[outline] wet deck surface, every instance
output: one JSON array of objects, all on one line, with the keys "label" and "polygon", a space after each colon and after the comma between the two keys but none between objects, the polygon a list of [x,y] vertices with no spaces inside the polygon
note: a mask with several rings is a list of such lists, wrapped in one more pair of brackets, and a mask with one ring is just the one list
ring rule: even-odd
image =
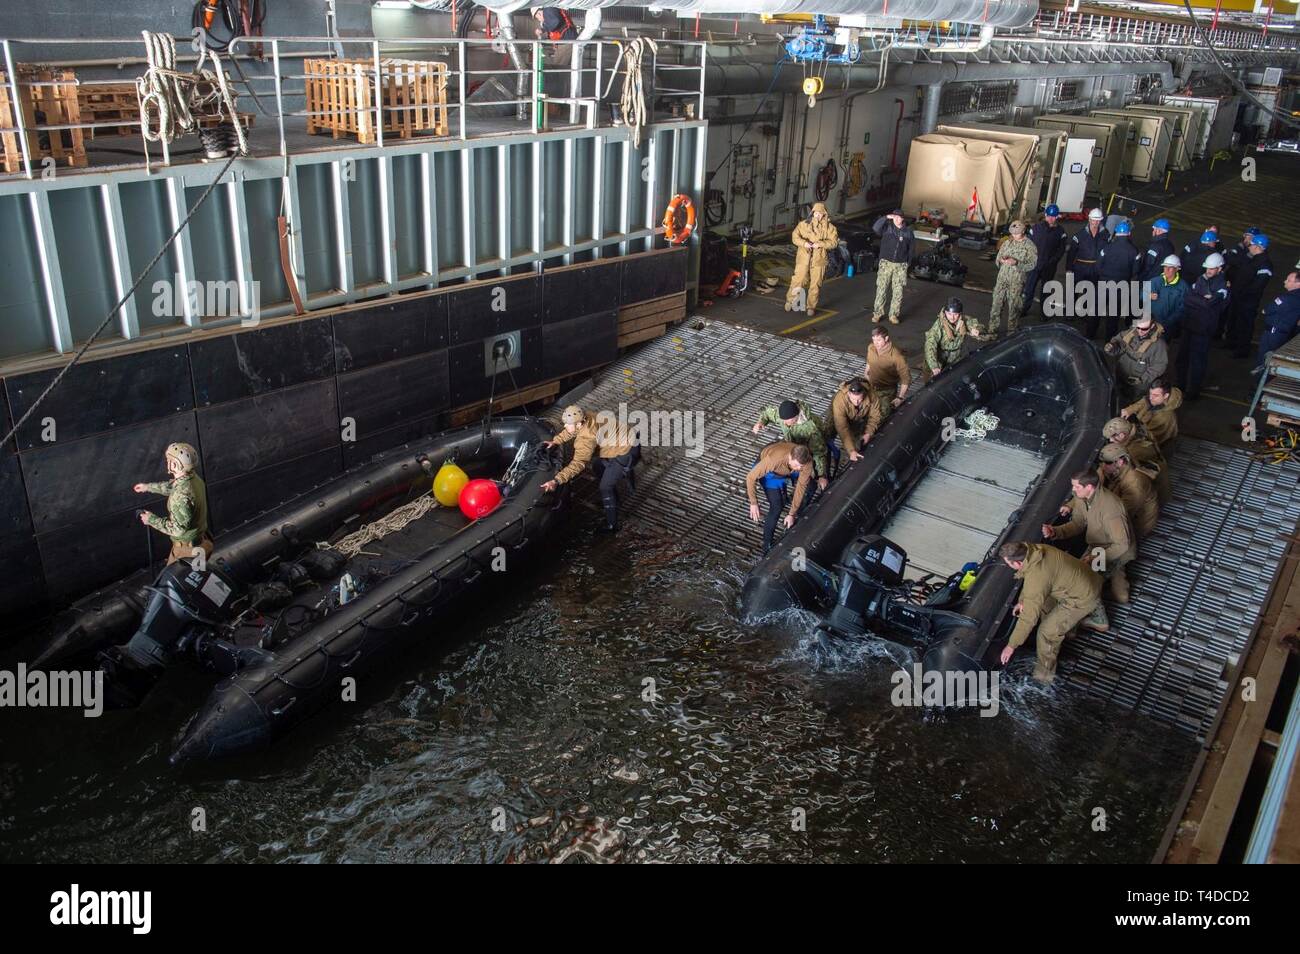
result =
[{"label": "wet deck surface", "polygon": [[[1199,736],[1207,731],[1228,685],[1224,678],[1255,626],[1300,513],[1300,466],[1254,463],[1245,449],[1182,436],[1173,456],[1174,491],[1156,529],[1129,570],[1133,597],[1129,606],[1111,606],[1111,633],[1081,635],[1066,644],[1060,667],[1066,683],[1122,707],[1139,710]],[[857,355],[714,321],[690,319],[673,333],[651,342],[604,372],[583,404],[592,409],[677,411],[697,409],[705,414],[703,454],[689,457],[684,447],[650,449],[638,474],[638,491],[625,511],[629,519],[706,551],[758,562],[762,528],[749,520],[743,481],[763,445],[777,438],[771,428],[756,436],[750,430],[762,407],[794,394],[807,399],[815,412],[823,413],[838,381],[862,369]],[[894,519],[909,541],[918,540],[917,558],[938,573],[982,558],[996,535],[955,502],[926,507],[935,489],[924,481]],[[986,468],[987,452],[977,446],[951,449],[933,479],[970,483]],[[1035,454],[998,447],[999,468],[996,481],[1010,487],[1032,482]],[[950,554],[925,543],[937,540],[948,521]]]}]

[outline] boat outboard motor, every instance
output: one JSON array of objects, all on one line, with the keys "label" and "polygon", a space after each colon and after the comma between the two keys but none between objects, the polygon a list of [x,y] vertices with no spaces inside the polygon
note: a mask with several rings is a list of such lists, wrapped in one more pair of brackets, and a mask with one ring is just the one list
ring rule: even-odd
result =
[{"label": "boat outboard motor", "polygon": [[843,562],[835,567],[839,574],[839,584],[835,604],[826,622],[833,631],[851,635],[860,635],[868,630],[868,620],[885,618],[888,603],[903,582],[903,574],[907,559],[906,552],[880,534],[856,538],[845,550]]},{"label": "boat outboard motor", "polygon": [[197,569],[182,560],[167,566],[149,589],[152,595],[138,630],[126,644],[112,647],[100,653],[98,659],[105,673],[108,703],[117,707],[131,707],[139,704],[198,626],[216,626],[225,615],[224,608],[230,600],[232,587],[213,568]]}]

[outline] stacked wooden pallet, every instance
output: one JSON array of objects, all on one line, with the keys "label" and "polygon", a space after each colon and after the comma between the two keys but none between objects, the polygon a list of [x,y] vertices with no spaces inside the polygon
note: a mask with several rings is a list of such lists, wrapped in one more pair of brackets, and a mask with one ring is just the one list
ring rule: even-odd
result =
[{"label": "stacked wooden pallet", "polygon": [[372,144],[378,141],[378,126],[375,113],[377,100],[382,109],[382,130],[385,138],[407,139],[418,133],[448,134],[447,96],[448,66],[443,62],[388,59],[380,61],[378,72],[373,60],[305,59],[304,63],[306,78],[307,129],[309,133],[330,132],[336,139],[344,135],[354,135],[360,143]]},{"label": "stacked wooden pallet", "polygon": [[[25,129],[28,154],[35,167],[48,157],[76,168],[87,164],[82,129],[36,130],[37,125],[68,125],[82,122],[78,105],[76,73],[72,70],[21,64],[17,69],[17,111],[7,75],[0,72],[0,128],[17,129],[20,116]],[[4,171],[8,173],[19,172],[23,167],[22,143],[17,132],[6,132],[0,135],[4,148]]]},{"label": "stacked wooden pallet", "polygon": [[668,326],[684,319],[686,314],[686,291],[622,307],[618,313],[618,346],[623,347],[651,339],[666,333]]},{"label": "stacked wooden pallet", "polygon": [[[78,102],[83,121],[90,123],[98,123],[118,121],[127,124],[139,121],[140,113],[135,83],[115,83],[113,84],[87,85],[78,87]],[[138,126],[122,125],[86,130],[86,137],[92,139],[96,136],[138,134]]]},{"label": "stacked wooden pallet", "polygon": [[[559,380],[514,391],[497,397],[492,403],[491,413],[496,414],[522,407],[526,404],[545,406],[551,404],[559,392]],[[482,420],[488,412],[488,401],[483,401],[454,410],[451,414],[449,425],[453,427],[462,426]],[[531,410],[536,413],[540,407],[535,406]]]},{"label": "stacked wooden pallet", "polygon": [[[87,137],[139,135],[140,108],[135,83],[81,85],[78,89],[78,100],[82,121],[89,123],[106,123],[119,122],[123,124],[89,129],[85,131]],[[245,130],[253,125],[255,115],[239,111],[238,117]],[[222,120],[218,117],[201,117],[198,124],[205,127],[215,125]]]}]

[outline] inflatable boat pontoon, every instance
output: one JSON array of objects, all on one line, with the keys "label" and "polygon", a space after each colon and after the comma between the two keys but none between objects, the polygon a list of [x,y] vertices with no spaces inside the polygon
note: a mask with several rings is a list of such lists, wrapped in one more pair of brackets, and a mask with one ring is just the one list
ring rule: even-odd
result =
[{"label": "inflatable boat pontoon", "polygon": [[[817,612],[829,632],[851,636],[873,634],[920,647],[925,669],[969,671],[996,665],[996,651],[1008,631],[1017,585],[1012,571],[996,555],[998,545],[1014,540],[1041,541],[1041,525],[1055,522],[1060,505],[1069,497],[1071,475],[1095,464],[1103,424],[1113,413],[1112,379],[1098,348],[1064,324],[1034,327],[976,350],[912,396],[892,414],[863,451],[863,457],[840,476],[748,576],[741,598],[741,610],[750,621],[793,607]],[[906,527],[924,522],[904,518],[941,510],[956,517],[944,533],[917,540],[918,546],[947,550],[954,567],[978,563],[973,584],[963,591],[964,568],[948,573],[927,591],[909,570]],[[937,479],[948,461],[965,452],[956,430],[972,412],[982,409],[1000,418],[998,427],[979,441],[985,474],[965,474],[968,489],[926,494],[925,481]],[[998,485],[1001,470],[1018,470],[1025,459],[1039,461],[1035,472],[1011,494]],[[974,525],[992,520],[997,530],[982,535],[965,533]],[[963,540],[977,540],[980,552],[961,552]],[[965,468],[949,465],[948,474],[958,477]],[[997,499],[1007,500],[1003,513],[995,512]]]},{"label": "inflatable boat pontoon", "polygon": [[[183,560],[164,569],[153,582],[139,573],[78,602],[63,618],[37,664],[47,669],[92,658],[105,670],[110,702],[125,706],[140,701],[170,664],[186,658],[224,676],[190,724],[172,762],[234,754],[267,745],[316,709],[339,697],[341,680],[364,672],[381,654],[401,644],[475,584],[486,571],[523,565],[516,554],[544,539],[557,522],[566,494],[545,494],[540,488],[558,469],[559,452],[543,447],[553,430],[532,418],[510,418],[443,434],[394,449],[225,536],[203,568]],[[452,459],[471,477],[495,480],[504,498],[494,511],[472,522],[455,507],[439,507],[430,496],[430,474]],[[362,526],[386,521],[388,531],[351,554],[330,547]],[[393,513],[413,503],[401,520]]]}]

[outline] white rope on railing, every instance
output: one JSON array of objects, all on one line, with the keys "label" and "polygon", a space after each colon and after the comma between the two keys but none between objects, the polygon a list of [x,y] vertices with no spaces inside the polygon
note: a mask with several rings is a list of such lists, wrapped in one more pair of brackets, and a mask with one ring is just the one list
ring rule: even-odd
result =
[{"label": "white rope on railing", "polygon": [[[247,139],[218,53],[205,47],[201,51],[193,72],[178,72],[175,42],[172,35],[142,31],[148,65],[146,72],[136,80],[144,139],[149,142],[171,143],[178,134],[197,131],[200,118],[225,118],[234,128],[240,156],[248,153]],[[203,68],[211,60],[212,70]]]},{"label": "white rope on railing", "polygon": [[620,111],[624,124],[631,128],[633,148],[639,148],[642,128],[649,119],[645,96],[642,62],[647,52],[653,57],[657,52],[657,43],[648,37],[638,37],[630,42],[621,52],[624,63],[624,81],[620,101]]}]

